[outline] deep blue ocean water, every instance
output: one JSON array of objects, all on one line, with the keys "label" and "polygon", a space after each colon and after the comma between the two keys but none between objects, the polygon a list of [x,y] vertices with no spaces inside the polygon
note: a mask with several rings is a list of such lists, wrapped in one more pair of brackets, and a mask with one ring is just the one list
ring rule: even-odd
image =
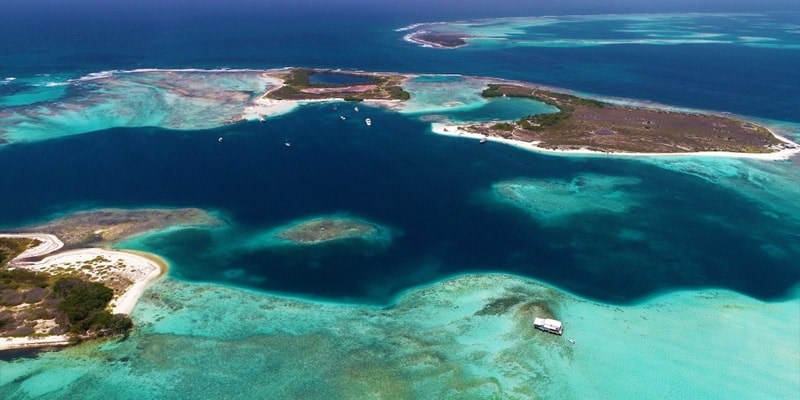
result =
[{"label": "deep blue ocean water", "polygon": [[[537,155],[505,146],[431,135],[426,124],[409,117],[363,106],[360,114],[373,117],[372,128],[355,119],[341,121],[331,105],[308,106],[264,124],[246,123],[201,132],[178,132],[155,129],[117,129],[33,144],[13,145],[0,149],[0,170],[16,170],[28,160],[43,160],[27,166],[24,174],[2,174],[0,186],[18,188],[4,194],[0,220],[11,226],[58,211],[96,207],[191,206],[221,211],[234,228],[221,234],[206,230],[190,229],[145,239],[142,248],[164,256],[173,262],[172,275],[189,280],[214,281],[275,291],[352,301],[384,302],[404,288],[465,271],[505,271],[538,278],[587,296],[611,302],[634,300],[655,292],[681,287],[725,286],[760,298],[780,297],[799,277],[790,261],[796,254],[768,258],[760,246],[771,241],[784,241],[787,233],[774,227],[775,220],[738,194],[710,185],[698,178],[640,165],[637,161],[577,160]],[[639,178],[643,182],[630,190],[640,203],[626,214],[582,212],[554,225],[540,224],[523,212],[491,203],[487,196],[492,183],[520,177],[569,180],[582,173]],[[386,252],[373,253],[349,247],[287,250],[238,248],[236,239],[254,236],[266,229],[295,219],[341,213],[363,218],[391,228],[396,237]],[[636,243],[618,237],[621,229],[645,233],[647,241]],[[50,176],[47,182],[29,180],[29,176]],[[227,270],[243,270],[231,277]],[[668,243],[657,248],[647,243]]]},{"label": "deep blue ocean water", "polygon": [[[375,124],[370,130],[357,120],[342,122],[329,106],[310,106],[263,124],[244,123],[201,132],[178,132],[151,128],[111,130],[32,144],[9,145],[0,151],[0,188],[11,188],[0,197],[0,225],[11,227],[67,211],[103,207],[190,206],[218,210],[231,221],[233,234],[191,229],[143,240],[142,247],[171,259],[175,277],[342,300],[383,302],[404,288],[465,271],[507,271],[537,278],[583,295],[609,302],[629,302],[657,292],[688,287],[726,287],[760,298],[778,298],[800,279],[795,253],[767,256],[762,245],[791,240],[791,226],[779,224],[750,200],[697,178],[629,161],[593,159],[577,160],[536,155],[507,147],[433,136],[425,123],[410,117],[369,109]],[[4,77],[67,73],[76,76],[109,69],[156,68],[259,68],[298,66],[432,73],[460,73],[533,81],[606,96],[620,96],[800,123],[800,52],[793,50],[707,44],[663,46],[629,45],[577,48],[524,48],[442,51],[421,48],[402,41],[395,29],[413,22],[476,17],[465,10],[430,15],[344,2],[316,9],[303,8],[271,9],[250,4],[240,12],[215,14],[212,6],[189,9],[173,6],[154,13],[148,7],[128,13],[112,13],[101,6],[92,9],[55,6],[46,10],[19,9],[23,18],[2,17],[0,47],[0,70]],[[642,183],[631,190],[641,200],[629,214],[577,214],[556,227],[538,223],[520,211],[490,203],[484,195],[496,181],[524,177],[568,180],[581,173],[640,178]],[[224,238],[247,236],[294,219],[336,213],[350,214],[383,224],[396,234],[387,252],[372,254],[345,248],[284,252],[235,248]],[[621,227],[643,232],[656,247],[617,239]],[[768,14],[772,21],[798,23],[800,13]],[[563,26],[550,33],[567,36],[574,34]],[[33,27],[23,22],[34,17],[44,22]],[[45,183],[28,177],[42,175],[53,177]],[[245,274],[224,275],[224,271],[239,269]]]}]

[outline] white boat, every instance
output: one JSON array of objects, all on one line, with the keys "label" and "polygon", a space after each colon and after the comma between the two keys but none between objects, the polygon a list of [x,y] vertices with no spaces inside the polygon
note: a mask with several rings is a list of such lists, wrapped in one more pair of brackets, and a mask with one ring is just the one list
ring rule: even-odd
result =
[{"label": "white boat", "polygon": [[284,143],[285,147],[291,147],[291,143],[287,142]]},{"label": "white boat", "polygon": [[489,140],[485,137],[482,137],[479,141],[480,144],[483,144],[487,142]]},{"label": "white boat", "polygon": [[367,126],[371,126],[372,124],[372,120],[370,118],[366,118],[365,121],[365,122]]},{"label": "white boat", "polygon": [[265,118],[264,117],[260,117],[258,118],[259,122],[263,122],[261,123],[265,122]]},{"label": "white boat", "polygon": [[223,142],[223,137],[219,137],[218,140],[218,142]]},{"label": "white boat", "polygon": [[575,344],[575,340],[573,338],[569,338],[568,341],[571,344]]},{"label": "white boat", "polygon": [[562,322],[558,320],[552,319],[548,319],[536,317],[533,324],[535,328],[540,330],[558,335],[562,335],[563,327]]},{"label": "white boat", "polygon": [[359,108],[356,106],[355,108],[354,106],[354,111],[357,112],[359,112]]},{"label": "white boat", "polygon": [[342,115],[341,117],[340,115],[341,120],[346,120],[346,117]]}]

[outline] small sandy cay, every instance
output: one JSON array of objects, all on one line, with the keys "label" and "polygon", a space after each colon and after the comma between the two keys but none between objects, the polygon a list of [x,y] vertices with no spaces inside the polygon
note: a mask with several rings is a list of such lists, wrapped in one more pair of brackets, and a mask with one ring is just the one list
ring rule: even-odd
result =
[{"label": "small sandy cay", "polygon": [[[166,262],[151,254],[101,248],[138,234],[174,226],[216,226],[222,222],[201,209],[154,209],[132,210],[110,209],[76,213],[44,224],[22,228],[20,233],[0,234],[0,350],[66,345],[74,341],[67,330],[72,324],[60,305],[63,300],[53,292],[59,281],[70,279],[84,285],[101,284],[110,299],[105,308],[110,315],[130,315],[146,287],[167,270]],[[84,339],[96,336],[97,332],[78,335]]]},{"label": "small sandy cay", "polygon": [[[31,239],[35,244],[11,260],[5,268],[11,271],[20,270],[44,273],[54,277],[77,277],[92,282],[102,283],[113,290],[113,298],[110,303],[111,313],[129,315],[147,286],[166,271],[166,263],[152,255],[144,255],[127,252],[94,248],[77,249],[58,253],[65,246],[57,236],[46,234],[2,234],[0,238]],[[21,292],[19,301],[14,301],[14,295],[4,288],[3,305],[0,309],[0,319],[6,320],[10,317],[15,319],[24,318],[19,314],[40,316],[33,321],[27,320],[21,328],[7,336],[0,337],[0,350],[65,345],[70,344],[70,339],[58,325],[55,316],[47,312],[46,308],[48,299],[40,297],[45,295],[45,291],[35,288]]]}]

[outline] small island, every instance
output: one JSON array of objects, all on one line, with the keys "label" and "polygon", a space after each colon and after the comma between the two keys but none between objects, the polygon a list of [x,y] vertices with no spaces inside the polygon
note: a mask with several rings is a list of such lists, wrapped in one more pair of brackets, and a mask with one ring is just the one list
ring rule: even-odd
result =
[{"label": "small island", "polygon": [[323,251],[334,249],[341,249],[358,252],[373,253],[385,250],[390,246],[392,239],[392,230],[372,222],[350,216],[336,214],[299,219],[273,228],[253,236],[243,244],[245,248],[252,250],[266,249],[279,252],[292,251],[306,252]]},{"label": "small island", "polygon": [[382,242],[387,239],[388,233],[385,229],[375,224],[355,218],[339,217],[334,216],[313,218],[293,223],[276,231],[274,236],[279,240],[300,246],[318,245],[333,242],[352,240],[358,240],[368,242]]},{"label": "small island", "polygon": [[584,150],[610,153],[684,153],[713,152],[763,154],[776,152],[787,149],[796,149],[796,145],[782,140],[763,127],[753,123],[721,115],[705,114],[613,104],[532,86],[517,84],[500,84],[492,83],[481,95],[486,98],[513,97],[530,98],[556,107],[559,111],[551,114],[531,115],[516,121],[469,124],[458,128],[464,132],[530,144],[540,149],[559,150]]},{"label": "small island", "polygon": [[461,34],[433,32],[422,30],[407,35],[403,38],[407,41],[418,44],[424,47],[440,48],[445,49],[452,49],[462,47],[468,44],[466,40],[467,36]]},{"label": "small island", "polygon": [[346,101],[381,100],[406,100],[411,97],[401,86],[407,77],[399,74],[389,74],[358,72],[343,72],[318,69],[293,68],[267,74],[282,80],[282,85],[276,89],[267,92],[264,97],[277,100],[319,100],[342,99]]}]

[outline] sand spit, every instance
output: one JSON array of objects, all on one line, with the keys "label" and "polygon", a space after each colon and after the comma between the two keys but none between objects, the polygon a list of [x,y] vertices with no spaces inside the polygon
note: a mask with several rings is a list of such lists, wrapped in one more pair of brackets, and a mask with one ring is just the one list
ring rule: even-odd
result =
[{"label": "sand spit", "polygon": [[31,234],[0,234],[0,238],[24,238],[37,240],[41,243],[32,248],[27,249],[16,257],[15,260],[23,260],[29,258],[37,257],[52,253],[62,248],[65,244],[56,236],[51,234],[37,233],[33,233]]}]

